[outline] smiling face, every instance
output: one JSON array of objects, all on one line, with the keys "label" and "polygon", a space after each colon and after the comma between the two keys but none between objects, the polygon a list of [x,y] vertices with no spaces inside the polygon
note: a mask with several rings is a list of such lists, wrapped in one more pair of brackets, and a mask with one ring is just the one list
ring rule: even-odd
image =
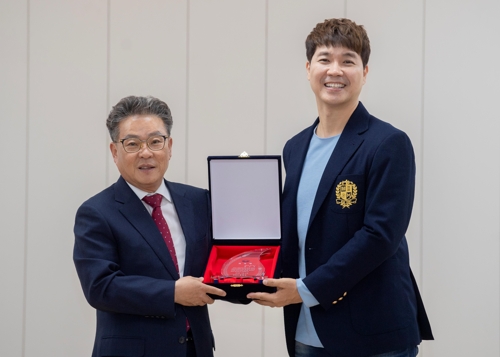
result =
[{"label": "smiling face", "polygon": [[339,109],[350,108],[354,109],[357,105],[362,88],[366,80],[366,76],[368,72],[368,66],[363,67],[363,63],[361,57],[356,52],[344,47],[318,46],[311,60],[306,63],[307,72],[311,87],[316,97],[316,101],[320,112],[324,109]]},{"label": "smiling face", "polygon": [[155,192],[161,184],[164,175],[168,167],[169,161],[171,157],[172,139],[168,138],[163,149],[158,151],[151,151],[144,142],[139,152],[131,153],[126,152],[119,140],[130,138],[138,138],[142,140],[146,140],[150,137],[156,135],[168,135],[167,131],[163,122],[157,115],[133,115],[120,122],[119,127],[118,143],[110,143],[110,149],[115,163],[121,175],[127,182],[140,189],[147,192]]}]

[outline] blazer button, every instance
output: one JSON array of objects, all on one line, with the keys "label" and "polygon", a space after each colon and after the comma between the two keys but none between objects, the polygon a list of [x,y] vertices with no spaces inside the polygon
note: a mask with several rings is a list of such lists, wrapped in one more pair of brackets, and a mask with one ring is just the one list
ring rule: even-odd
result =
[{"label": "blazer button", "polygon": [[337,304],[339,302],[337,301],[333,301],[332,304]]},{"label": "blazer button", "polygon": [[183,344],[185,341],[185,337],[184,336],[180,336],[178,340],[180,344]]}]

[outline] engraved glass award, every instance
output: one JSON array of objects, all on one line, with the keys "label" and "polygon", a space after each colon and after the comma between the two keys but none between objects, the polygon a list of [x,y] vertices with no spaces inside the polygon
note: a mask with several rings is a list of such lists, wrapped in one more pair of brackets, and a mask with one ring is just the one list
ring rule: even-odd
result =
[{"label": "engraved glass award", "polygon": [[265,254],[269,253],[272,250],[268,248],[262,248],[244,252],[236,255],[227,260],[223,265],[221,271],[221,278],[248,278],[261,280],[265,278],[265,267],[260,261],[260,257]]}]

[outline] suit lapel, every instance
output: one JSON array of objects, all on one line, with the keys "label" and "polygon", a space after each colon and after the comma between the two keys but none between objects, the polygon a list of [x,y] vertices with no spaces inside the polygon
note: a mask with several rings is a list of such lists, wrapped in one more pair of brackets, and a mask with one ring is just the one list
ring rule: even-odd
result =
[{"label": "suit lapel", "polygon": [[326,166],[319,184],[312,209],[309,224],[309,228],[324,201],[337,177],[344,167],[349,161],[364,140],[361,134],[368,129],[368,124],[369,114],[360,102],[347,123],[331,156]]},{"label": "suit lapel", "polygon": [[283,236],[288,238],[282,240],[282,250],[283,267],[291,277],[298,277],[299,273],[297,249],[298,245],[297,216],[297,194],[304,163],[314,129],[319,121],[317,119],[313,125],[298,134],[288,142],[283,153],[286,170],[285,186],[283,190],[282,203],[282,211],[283,217],[289,217],[290,219],[283,219]]},{"label": "suit lapel", "polygon": [[293,147],[291,151],[295,157],[290,159],[288,165],[286,172],[286,179],[291,183],[290,190],[290,196],[296,198],[301,176],[304,163],[306,157],[310,142],[312,136],[315,128],[319,121],[320,120],[316,120],[314,124],[310,127],[302,132],[296,139]]},{"label": "suit lapel", "polygon": [[159,259],[173,278],[178,278],[179,276],[166,245],[156,225],[149,214],[149,213],[137,196],[130,188],[122,177],[120,177],[116,184],[116,189],[115,200],[123,204],[120,211],[124,216],[142,236],[151,247]]}]

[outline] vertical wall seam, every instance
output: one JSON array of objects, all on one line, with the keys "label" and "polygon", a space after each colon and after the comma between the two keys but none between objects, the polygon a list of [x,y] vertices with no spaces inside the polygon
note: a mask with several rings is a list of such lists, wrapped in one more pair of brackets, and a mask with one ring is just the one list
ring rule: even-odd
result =
[{"label": "vertical wall seam", "polygon": [[[110,36],[111,28],[110,30],[111,14],[110,16],[111,8],[111,0],[107,0],[107,19],[106,34],[107,38],[106,42],[107,46],[106,51],[106,106],[104,116],[104,118],[107,118],[107,113],[110,107],[110,44],[111,46]],[[104,187],[108,187],[110,179],[109,174],[110,169],[109,165],[110,159],[109,154],[110,156],[110,150],[108,150],[107,145],[104,145],[105,150],[105,180]]]},{"label": "vertical wall seam", "polygon": [[[425,197],[424,192],[425,182],[424,184],[425,161],[424,139],[425,133],[425,81],[426,47],[426,0],[422,0],[422,40],[421,44],[422,48],[421,50],[422,54],[421,59],[422,62],[421,67],[421,100],[420,145],[421,164],[420,173],[421,182],[420,185],[420,218],[421,216],[420,225],[420,244],[419,257],[420,261],[419,274],[420,275],[419,282],[421,294],[423,298],[425,298],[424,293],[425,286],[424,285],[424,231],[425,227],[424,220],[424,203]],[[422,351],[423,357],[425,356],[425,351]]]},{"label": "vertical wall seam", "polygon": [[420,138],[421,146],[420,150],[421,160],[420,176],[421,180],[420,203],[420,215],[421,219],[420,236],[420,284],[423,295],[424,289],[424,270],[423,266],[424,262],[423,255],[424,257],[424,170],[425,166],[424,155],[425,151],[424,149],[425,111],[425,66],[426,44],[426,0],[422,0],[422,56],[421,93],[421,129]]},{"label": "vertical wall seam", "polygon": [[265,35],[264,44],[265,48],[264,59],[264,153],[268,154],[268,127],[268,68],[269,42],[268,38],[269,28],[269,4],[268,0],[265,0],[265,32],[264,37]]},{"label": "vertical wall seam", "polygon": [[189,77],[190,69],[189,65],[190,45],[189,37],[190,25],[190,0],[187,0],[186,7],[186,80],[186,90],[185,97],[186,95],[185,106],[185,118],[184,122],[185,132],[185,139],[184,137],[185,147],[185,183],[189,183],[188,177],[189,169],[188,171],[189,163],[189,134],[188,136],[189,124]]},{"label": "vertical wall seam", "polygon": [[25,196],[24,201],[25,205],[24,212],[25,216],[24,229],[24,257],[23,288],[22,321],[21,352],[21,356],[24,357],[26,350],[26,322],[27,318],[26,314],[27,308],[27,283],[28,253],[28,231],[29,205],[29,160],[30,114],[30,0],[26,0],[27,9],[26,10],[27,27],[26,42],[26,110],[26,129],[25,136],[26,134],[25,178]]},{"label": "vertical wall seam", "polygon": [[[269,129],[268,124],[268,70],[269,42],[269,1],[265,0],[265,35],[264,44],[265,48],[264,59],[264,153],[268,155],[268,137],[267,133]],[[266,356],[266,322],[265,307],[261,307],[261,319],[262,323],[261,334],[261,356]]]}]

